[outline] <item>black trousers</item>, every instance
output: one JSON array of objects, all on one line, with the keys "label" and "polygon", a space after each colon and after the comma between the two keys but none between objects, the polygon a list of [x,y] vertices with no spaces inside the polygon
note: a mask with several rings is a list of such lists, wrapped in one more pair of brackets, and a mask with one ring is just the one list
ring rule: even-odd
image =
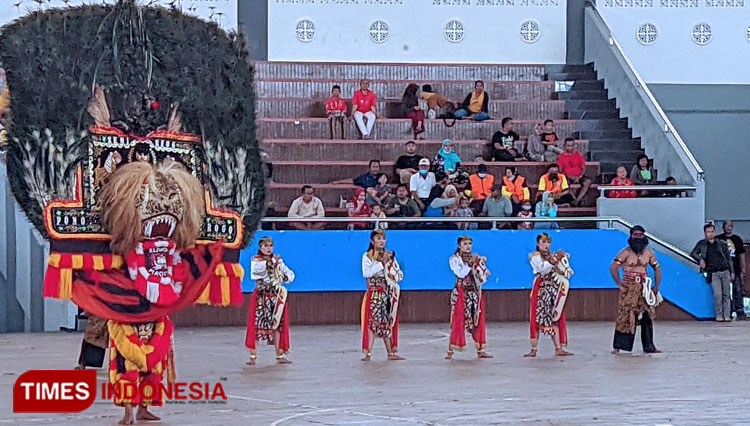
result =
[{"label": "black trousers", "polygon": [[[641,340],[644,352],[651,353],[656,351],[653,341],[653,322],[647,310],[643,313],[641,318],[638,323],[641,327]],[[632,351],[635,339],[635,334],[628,334],[619,332],[616,330],[614,335],[613,348],[619,350]]]},{"label": "black trousers", "polygon": [[101,368],[103,365],[105,354],[106,349],[90,344],[83,340],[80,354],[78,363],[83,366]]}]

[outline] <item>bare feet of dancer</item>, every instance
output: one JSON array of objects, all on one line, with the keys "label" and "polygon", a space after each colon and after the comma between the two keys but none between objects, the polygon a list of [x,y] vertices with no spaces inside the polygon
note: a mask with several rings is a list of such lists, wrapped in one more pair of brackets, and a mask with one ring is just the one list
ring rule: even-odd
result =
[{"label": "bare feet of dancer", "polygon": [[478,351],[477,354],[478,358],[482,359],[486,359],[493,358],[493,356],[489,354],[484,351]]},{"label": "bare feet of dancer", "polygon": [[394,352],[394,353],[389,354],[387,359],[390,361],[405,360],[405,359]]},{"label": "bare feet of dancer", "polygon": [[522,355],[525,357],[536,357],[537,353],[537,348],[532,347],[529,353]]},{"label": "bare feet of dancer", "polygon": [[561,347],[555,349],[555,356],[570,356],[575,355],[571,353],[566,351]]},{"label": "bare feet of dancer", "polygon": [[363,358],[362,357],[361,361],[366,362],[371,360],[371,353],[369,352],[367,352]]},{"label": "bare feet of dancer", "polygon": [[290,364],[293,362],[287,359],[286,359],[284,355],[280,355],[282,356],[277,356],[276,361],[277,364]]},{"label": "bare feet of dancer", "polygon": [[123,419],[122,419],[117,423],[123,425],[127,425],[134,424],[132,405],[128,404],[125,404],[124,409],[125,407],[125,413]]},{"label": "bare feet of dancer", "polygon": [[620,354],[620,350],[618,349],[613,349],[611,352],[611,354],[615,355],[619,355]]},{"label": "bare feet of dancer", "polygon": [[246,365],[255,365],[257,357],[257,355],[253,354],[250,355],[250,359],[247,363],[246,361]]},{"label": "bare feet of dancer", "polygon": [[444,359],[451,360],[453,357],[454,352],[451,350],[449,350],[446,355]]},{"label": "bare feet of dancer", "polygon": [[150,421],[157,421],[161,420],[161,418],[151,413],[147,410],[147,407],[140,406],[137,411],[136,418],[137,420]]}]

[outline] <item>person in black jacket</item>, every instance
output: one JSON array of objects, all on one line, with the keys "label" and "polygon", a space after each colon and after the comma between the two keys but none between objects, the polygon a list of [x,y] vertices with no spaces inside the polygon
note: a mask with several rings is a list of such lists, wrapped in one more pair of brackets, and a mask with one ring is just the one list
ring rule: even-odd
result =
[{"label": "person in black jacket", "polygon": [[701,270],[706,273],[706,280],[712,286],[714,295],[715,315],[716,321],[732,321],[732,315],[730,295],[731,284],[734,279],[734,272],[733,264],[727,242],[715,237],[715,227],[713,223],[709,223],[704,226],[704,234],[706,238],[698,242],[690,254],[695,260],[699,262]]},{"label": "person in black jacket", "polygon": [[419,105],[419,98],[417,93],[419,89],[418,85],[414,83],[410,83],[405,90],[402,99],[401,107],[404,118],[410,118],[412,122],[412,129],[414,133],[414,138],[418,139],[422,138],[419,135],[425,131],[425,114]]},{"label": "person in black jacket", "polygon": [[466,97],[455,114],[456,118],[460,120],[466,117],[472,117],[476,121],[482,121],[490,119],[488,111],[489,98],[489,94],[484,91],[484,82],[478,79],[475,83],[475,90],[467,95]]}]

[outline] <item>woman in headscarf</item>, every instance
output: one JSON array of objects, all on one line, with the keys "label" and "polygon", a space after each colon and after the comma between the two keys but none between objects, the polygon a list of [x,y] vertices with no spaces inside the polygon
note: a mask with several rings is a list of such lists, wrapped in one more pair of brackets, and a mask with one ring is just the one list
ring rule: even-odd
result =
[{"label": "woman in headscarf", "polygon": [[246,339],[245,343],[250,352],[250,361],[246,364],[254,365],[257,358],[257,340],[264,340],[274,344],[276,351],[276,363],[281,364],[287,364],[292,362],[285,358],[290,348],[289,319],[287,300],[287,289],[282,285],[294,281],[295,275],[285,264],[279,255],[274,254],[274,247],[273,240],[268,237],[260,238],[258,253],[251,259],[251,279],[257,282],[249,303]]},{"label": "woman in headscarf", "polygon": [[564,350],[568,342],[564,306],[569,290],[569,278],[574,274],[569,264],[570,255],[561,250],[554,253],[550,252],[551,240],[549,234],[543,233],[537,236],[537,251],[530,254],[530,261],[535,277],[530,297],[530,340],[531,350],[523,357],[536,357],[539,333],[550,335],[553,341],[556,356],[565,356],[574,355]]},{"label": "woman in headscarf", "polygon": [[376,230],[370,233],[370,243],[367,251],[362,258],[362,272],[367,284],[367,291],[362,302],[361,315],[362,349],[365,354],[361,361],[370,361],[373,344],[376,336],[383,339],[388,356],[387,360],[403,360],[404,358],[398,355],[398,306],[400,295],[400,288],[398,283],[403,280],[403,274],[395,257],[395,253],[386,250],[386,239],[385,232],[381,230]]},{"label": "woman in headscarf", "polygon": [[[346,205],[348,217],[370,217],[372,212],[371,206],[366,201],[367,196],[365,188],[357,188],[354,198],[349,201]],[[366,229],[367,223],[360,222],[358,223],[349,223],[349,229]]]},{"label": "woman in headscarf", "polygon": [[417,93],[419,89],[418,85],[414,83],[410,83],[405,90],[402,99],[401,108],[405,118],[410,118],[412,122],[412,131],[413,129],[415,139],[422,139],[419,135],[425,131],[425,114],[419,105],[419,97]]},{"label": "woman in headscarf", "polygon": [[461,163],[461,158],[454,151],[454,145],[452,139],[445,139],[442,143],[441,149],[435,157],[433,164],[433,172],[441,171],[449,175],[459,170]]},{"label": "woman in headscarf", "polygon": [[[558,207],[554,199],[552,192],[547,191],[542,194],[542,200],[537,203],[536,206],[535,216],[539,218],[553,218],[557,217],[558,211]],[[557,222],[536,222],[534,226],[535,229],[559,229],[559,226]]]},{"label": "woman in headscarf", "polygon": [[462,351],[466,348],[466,338],[465,333],[469,332],[474,340],[478,358],[493,358],[490,354],[486,353],[486,326],[484,297],[482,293],[482,286],[490,276],[490,272],[486,266],[486,259],[472,252],[473,242],[469,236],[458,237],[458,247],[454,255],[449,258],[449,265],[455,276],[455,286],[451,294],[451,330],[449,348],[445,359],[452,359],[455,350]]}]

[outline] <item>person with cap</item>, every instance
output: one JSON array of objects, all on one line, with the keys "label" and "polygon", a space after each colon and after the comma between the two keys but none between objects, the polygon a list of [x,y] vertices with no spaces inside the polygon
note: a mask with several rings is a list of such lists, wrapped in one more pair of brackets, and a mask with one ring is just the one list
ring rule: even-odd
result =
[{"label": "person with cap", "polygon": [[483,163],[480,163],[477,169],[477,173],[470,175],[469,179],[472,195],[472,199],[470,205],[475,215],[482,211],[485,199],[490,196],[495,182],[495,176],[489,173],[487,165]]},{"label": "person with cap", "polygon": [[[507,217],[512,216],[513,210],[512,204],[509,198],[505,197],[502,192],[502,184],[495,184],[492,189],[491,196],[486,199],[480,216],[489,217]],[[500,227],[508,227],[507,222]]]},{"label": "person with cap", "polygon": [[422,212],[425,210],[430,193],[432,189],[436,184],[436,177],[434,173],[430,171],[430,161],[424,157],[418,162],[419,171],[410,178],[409,189],[412,195],[412,196],[419,206]]},{"label": "person with cap", "polygon": [[[618,307],[612,353],[616,355],[622,350],[632,351],[635,339],[636,327],[641,325],[641,342],[645,353],[661,353],[653,344],[653,320],[655,316],[655,309],[661,300],[659,293],[659,288],[661,280],[661,268],[654,252],[648,247],[648,239],[642,226],[636,225],[631,229],[627,247],[616,256],[610,267],[610,272],[619,289]],[[653,281],[648,274],[648,266],[652,266],[654,273]],[[621,278],[619,269],[624,270]]]}]

